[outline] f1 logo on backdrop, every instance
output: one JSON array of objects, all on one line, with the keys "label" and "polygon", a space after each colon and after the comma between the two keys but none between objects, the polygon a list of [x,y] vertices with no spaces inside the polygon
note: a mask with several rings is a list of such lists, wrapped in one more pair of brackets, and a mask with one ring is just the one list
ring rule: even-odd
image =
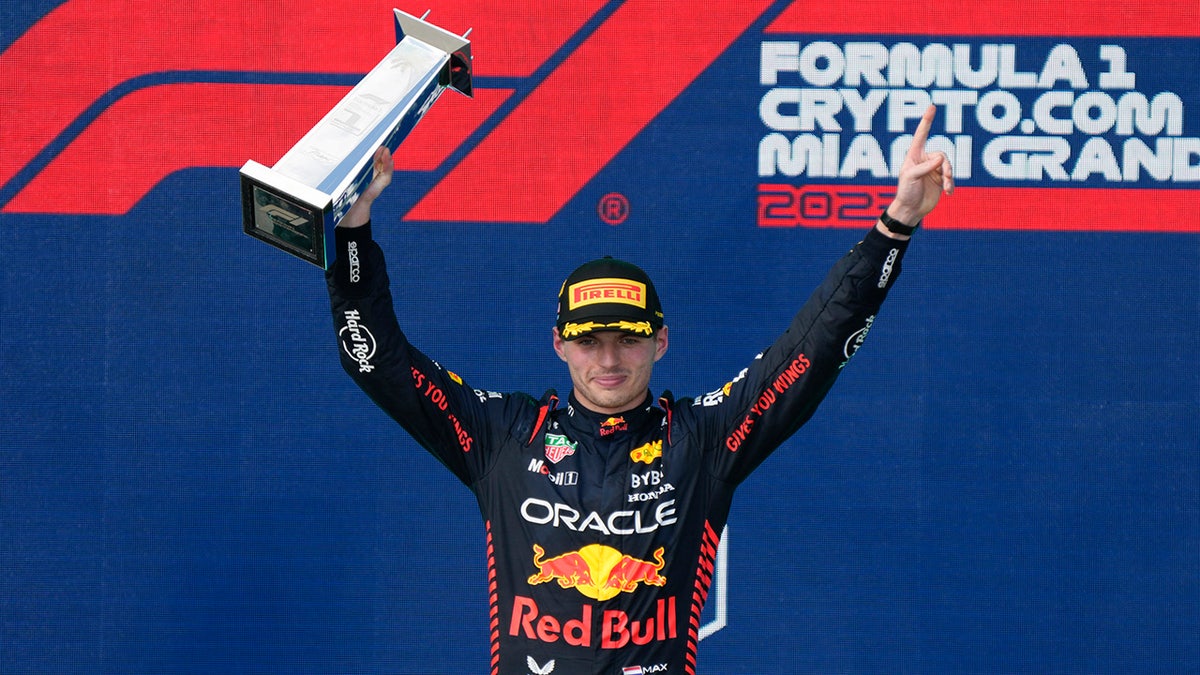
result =
[{"label": "f1 logo on backdrop", "polygon": [[[1043,6],[1006,0],[985,0],[952,13],[903,9],[882,0],[867,0],[851,5],[811,0],[746,0],[697,6],[691,0],[579,0],[567,3],[487,0],[430,0],[414,10],[432,9],[431,20],[456,33],[472,27],[476,58],[476,99],[445,97],[407,141],[397,158],[399,170],[427,173],[429,186],[406,216],[407,220],[546,223],[709,66],[753,27],[761,25],[761,43],[796,47],[797,67],[791,74],[777,58],[774,76],[808,86],[800,57],[805,46],[841,35],[878,36],[880,44],[902,41],[895,36],[936,35],[938,43],[1008,43],[1014,36],[1127,40],[1174,38],[1194,44],[1200,33],[1190,4],[1068,0]],[[389,17],[396,0],[353,6],[314,1],[291,16],[278,16],[278,5],[215,0],[202,11],[139,1],[69,0],[39,19],[0,55],[0,90],[7,103],[0,131],[0,212],[123,215],[170,173],[192,167],[239,167],[248,158],[272,164],[375,64],[394,39]],[[963,109],[961,97],[943,100],[935,133],[965,169],[976,169],[928,223],[928,227],[1200,231],[1191,214],[1198,193],[1186,178],[1195,167],[1188,141],[1198,130],[1173,134],[1176,170],[1161,183],[1107,186],[1056,184],[1062,140],[1056,132],[1031,134],[1019,118],[1012,137],[1033,136],[1051,151],[997,150],[992,164],[1033,163],[1037,179],[1016,185],[974,187],[983,140],[957,137],[950,126]],[[875,151],[849,133],[837,144],[814,128],[812,156],[830,160],[820,171],[797,175],[797,150],[775,150],[791,166],[763,177],[761,148],[748,147],[734,172],[760,174],[757,212],[759,226],[858,226],[887,204],[894,181],[871,164],[891,161],[888,146]],[[1088,176],[1111,170],[1100,143],[1071,149],[1085,156]],[[1036,218],[995,218],[996,207],[1038,204]],[[1183,108],[1200,106],[1195,83],[1178,82]],[[789,123],[789,102],[780,100],[763,122]],[[1056,98],[1046,119],[1058,124],[1069,114]],[[993,105],[987,113],[994,122],[1006,111]],[[1167,152],[1148,142],[1142,155]],[[1112,72],[1135,71],[1130,65],[1112,63]],[[783,129],[783,138],[795,146],[795,130]],[[844,176],[847,164],[859,168],[854,176]],[[834,92],[848,83],[823,85]]]},{"label": "f1 logo on backdrop", "polygon": [[[125,214],[169,173],[194,166],[238,167],[250,157],[271,165],[326,112],[394,43],[390,18],[395,0],[354,4],[312,2],[294,17],[278,16],[278,4],[216,0],[200,11],[190,6],[113,0],[69,0],[37,22],[0,56],[0,76],[6,101],[6,121],[0,130],[0,205],[8,213]],[[440,177],[406,217],[414,219],[545,223],[770,6],[769,0],[744,0],[696,9],[691,1],[634,0],[552,3],[523,0],[429,0],[430,20],[459,34],[471,27],[476,59],[476,100],[468,102],[447,97],[414,132],[398,155],[399,170],[437,172]],[[487,199],[461,199],[484,188]],[[344,75],[330,86],[331,73]]]}]

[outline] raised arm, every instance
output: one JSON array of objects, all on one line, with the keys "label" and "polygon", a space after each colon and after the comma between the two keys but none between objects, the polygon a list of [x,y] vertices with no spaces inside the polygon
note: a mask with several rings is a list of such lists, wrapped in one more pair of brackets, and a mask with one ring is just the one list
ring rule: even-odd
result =
[{"label": "raised arm", "polygon": [[895,284],[913,228],[937,205],[943,192],[948,193],[954,188],[951,165],[943,153],[928,153],[924,147],[937,109],[931,106],[923,115],[901,169],[895,199],[863,240],[838,262],[798,312],[786,332],[725,387],[705,395],[696,407],[699,432],[714,442],[709,467],[716,477],[736,482],[743,479],[812,416],[842,370],[866,338],[889,289]]},{"label": "raised arm", "polygon": [[447,466],[463,483],[470,484],[487,470],[492,433],[504,433],[509,420],[517,418],[503,409],[505,405],[522,406],[522,402],[512,397],[491,397],[473,391],[459,376],[447,370],[409,343],[397,320],[383,253],[372,238],[369,213],[373,202],[390,183],[394,169],[391,154],[382,146],[374,156],[374,178],[336,228],[337,260],[326,276],[342,366],[364,392],[423,446]]}]

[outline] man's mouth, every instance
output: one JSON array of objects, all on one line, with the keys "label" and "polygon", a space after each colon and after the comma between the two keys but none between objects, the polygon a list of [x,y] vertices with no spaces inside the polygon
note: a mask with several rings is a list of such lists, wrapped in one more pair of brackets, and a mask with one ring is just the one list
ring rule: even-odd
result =
[{"label": "man's mouth", "polygon": [[593,377],[593,382],[599,386],[607,388],[617,387],[627,379],[627,376],[623,374],[606,374]]}]

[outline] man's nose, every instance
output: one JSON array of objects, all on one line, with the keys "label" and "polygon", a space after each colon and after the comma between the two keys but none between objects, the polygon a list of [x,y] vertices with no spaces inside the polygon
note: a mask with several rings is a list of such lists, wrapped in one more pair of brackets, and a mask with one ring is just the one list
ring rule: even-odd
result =
[{"label": "man's nose", "polygon": [[599,351],[599,361],[602,366],[609,367],[617,365],[620,361],[618,345],[614,342],[605,341],[601,343]]}]

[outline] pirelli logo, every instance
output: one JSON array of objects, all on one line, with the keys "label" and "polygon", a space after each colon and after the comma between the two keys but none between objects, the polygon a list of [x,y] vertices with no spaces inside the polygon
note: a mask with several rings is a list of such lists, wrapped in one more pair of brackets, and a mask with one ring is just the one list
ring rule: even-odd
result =
[{"label": "pirelli logo", "polygon": [[646,309],[646,288],[645,284],[626,279],[610,278],[599,278],[572,284],[568,290],[568,309],[572,310],[589,305],[603,303],[618,303]]}]

